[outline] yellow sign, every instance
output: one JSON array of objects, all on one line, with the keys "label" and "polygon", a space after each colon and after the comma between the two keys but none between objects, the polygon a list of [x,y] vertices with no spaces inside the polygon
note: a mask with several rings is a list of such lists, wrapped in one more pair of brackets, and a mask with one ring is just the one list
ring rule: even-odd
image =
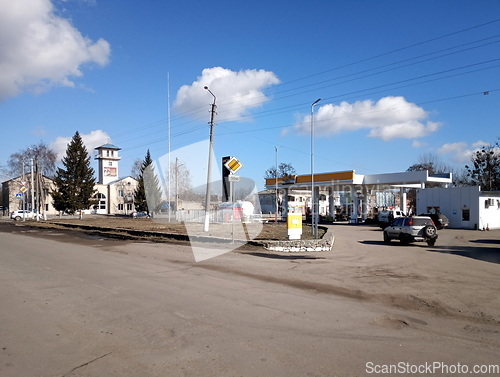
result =
[{"label": "yellow sign", "polygon": [[24,187],[21,187],[20,191],[24,193],[25,192],[27,191],[27,188],[23,186]]},{"label": "yellow sign", "polygon": [[302,214],[288,214],[287,217],[287,228],[290,229],[301,229],[302,227]]},{"label": "yellow sign", "polygon": [[302,230],[302,214],[287,213],[287,229],[288,235],[290,240],[300,239],[301,238]]},{"label": "yellow sign", "polygon": [[235,173],[243,166],[242,164],[236,157],[232,157],[223,165],[228,169],[233,173]]}]

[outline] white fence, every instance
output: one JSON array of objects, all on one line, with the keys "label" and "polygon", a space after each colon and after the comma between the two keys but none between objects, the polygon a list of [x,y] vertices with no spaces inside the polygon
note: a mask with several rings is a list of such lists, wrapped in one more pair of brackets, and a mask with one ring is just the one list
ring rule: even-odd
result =
[{"label": "white fence", "polygon": [[[235,208],[234,212],[230,209],[225,209],[213,210],[209,211],[209,219],[210,223],[230,223],[234,217],[234,221],[251,222],[265,222],[261,214],[243,215],[242,209]],[[203,223],[205,220],[205,210],[180,210],[175,213],[175,220],[179,222],[192,222]]]}]

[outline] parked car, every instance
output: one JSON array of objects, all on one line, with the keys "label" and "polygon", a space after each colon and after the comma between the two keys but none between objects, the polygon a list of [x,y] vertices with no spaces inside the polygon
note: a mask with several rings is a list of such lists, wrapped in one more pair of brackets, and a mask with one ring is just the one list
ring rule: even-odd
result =
[{"label": "parked car", "polygon": [[393,209],[391,210],[383,210],[378,213],[378,217],[377,218],[379,226],[383,229],[389,225],[396,218],[405,216],[404,212],[400,210]]},{"label": "parked car", "polygon": [[29,219],[34,219],[38,217],[39,219],[43,216],[40,214],[38,214],[29,210],[19,210],[11,212],[10,217],[10,218],[15,220],[18,221],[24,219],[22,218]]},{"label": "parked car", "polygon": [[389,243],[392,239],[400,240],[401,243],[405,244],[413,242],[424,241],[430,246],[434,246],[438,237],[436,226],[430,217],[426,216],[413,216],[411,217],[401,217],[397,218],[388,226],[384,230],[384,242]]},{"label": "parked car", "polygon": [[150,218],[150,215],[146,212],[132,212],[131,217],[134,218]]},{"label": "parked car", "polygon": [[449,226],[449,220],[444,214],[438,213],[440,214],[422,214],[418,216],[426,216],[430,217],[433,221],[438,230],[442,229],[448,226]]}]

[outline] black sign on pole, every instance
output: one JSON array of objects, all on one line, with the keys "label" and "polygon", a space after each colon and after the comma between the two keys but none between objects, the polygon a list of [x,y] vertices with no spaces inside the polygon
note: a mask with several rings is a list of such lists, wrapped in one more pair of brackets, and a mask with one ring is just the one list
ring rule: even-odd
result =
[{"label": "black sign on pole", "polygon": [[227,157],[222,157],[222,201],[224,202],[228,202],[230,201],[232,197],[231,192],[231,186],[228,177],[231,173],[231,172],[225,165],[231,158],[231,156],[225,156]]}]

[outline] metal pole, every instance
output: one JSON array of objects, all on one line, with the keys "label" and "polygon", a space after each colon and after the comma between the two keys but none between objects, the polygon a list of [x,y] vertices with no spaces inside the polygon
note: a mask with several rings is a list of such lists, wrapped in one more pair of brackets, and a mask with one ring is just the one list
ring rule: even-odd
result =
[{"label": "metal pole", "polygon": [[30,169],[31,175],[30,180],[31,198],[31,210],[34,214],[35,205],[34,204],[34,196],[35,198],[34,191],[34,168],[33,164],[34,162],[32,157],[30,160],[31,165]]},{"label": "metal pole", "polygon": [[205,208],[205,216],[204,231],[207,232],[209,231],[210,211],[211,182],[211,170],[212,160],[213,140],[214,124],[216,104],[216,97],[210,90],[207,86],[203,87],[212,95],[214,99],[211,108],[210,134],[209,151],[208,160],[207,183],[206,189]]},{"label": "metal pole", "polygon": [[275,203],[276,207],[275,218],[275,223],[277,223],[278,215],[278,147],[275,147],[276,166],[275,173]]},{"label": "metal pole", "polygon": [[234,244],[234,220],[235,214],[234,205],[235,207],[234,198],[234,182],[232,181],[230,181],[231,199],[232,210],[231,221],[231,228],[232,240],[232,244]]},{"label": "metal pole", "polygon": [[311,108],[311,201],[312,199],[311,207],[312,217],[311,221],[312,229],[312,234],[315,240],[318,238],[318,226],[316,216],[315,196],[314,175],[314,106],[321,100],[320,98],[312,103]]},{"label": "metal pole", "polygon": [[168,204],[168,222],[170,223],[172,214],[171,207],[171,150],[171,134],[170,111],[170,84],[169,71],[167,74],[167,110],[168,114],[167,121],[168,145],[168,200],[167,198]]},{"label": "metal pole", "polygon": [[[26,208],[26,192],[23,192],[22,194],[23,196],[22,201],[23,217],[23,221],[25,221],[26,213],[25,214]],[[23,158],[22,163],[22,176],[23,186],[24,188],[25,174],[25,162]]]}]

